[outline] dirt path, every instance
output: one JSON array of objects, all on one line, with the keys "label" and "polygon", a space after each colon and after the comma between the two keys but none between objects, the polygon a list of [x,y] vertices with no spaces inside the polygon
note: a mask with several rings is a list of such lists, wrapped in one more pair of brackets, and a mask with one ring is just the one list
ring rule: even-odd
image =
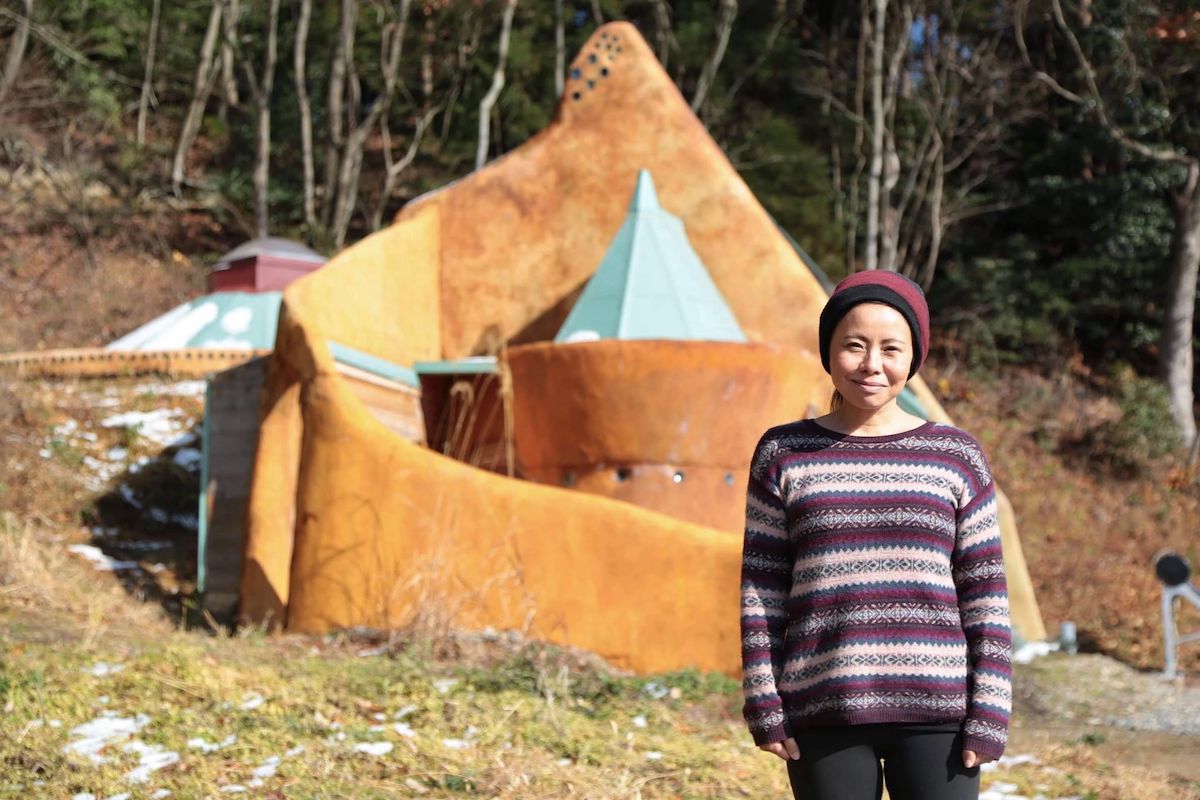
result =
[{"label": "dirt path", "polygon": [[1008,752],[1018,753],[1040,753],[1061,745],[1083,746],[1101,762],[1137,766],[1200,784],[1200,681],[1195,677],[1168,682],[1155,673],[1140,672],[1105,656],[1085,654],[1076,656],[1052,655],[1017,667],[1014,678],[1014,723]]}]

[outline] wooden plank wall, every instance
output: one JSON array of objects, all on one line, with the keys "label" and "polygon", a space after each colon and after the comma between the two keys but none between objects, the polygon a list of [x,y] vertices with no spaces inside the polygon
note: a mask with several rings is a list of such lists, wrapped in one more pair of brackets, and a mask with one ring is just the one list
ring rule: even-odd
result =
[{"label": "wooden plank wall", "polygon": [[203,605],[219,622],[231,622],[236,611],[246,535],[247,509],[254,458],[258,440],[260,396],[266,373],[267,358],[257,358],[247,363],[220,373],[210,379],[206,415],[205,459],[206,484],[202,502],[206,503],[206,530],[203,553],[198,554],[205,566]]}]

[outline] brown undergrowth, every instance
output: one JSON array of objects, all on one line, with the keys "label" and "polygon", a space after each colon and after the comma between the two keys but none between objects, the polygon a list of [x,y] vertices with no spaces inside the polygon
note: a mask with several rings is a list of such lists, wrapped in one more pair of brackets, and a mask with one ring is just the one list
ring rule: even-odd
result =
[{"label": "brown undergrowth", "polygon": [[[989,374],[951,372],[933,363],[922,373],[956,423],[980,438],[999,483],[1013,502],[1025,557],[1048,630],[1054,635],[1063,620],[1076,622],[1084,648],[1108,654],[1142,669],[1163,669],[1161,588],[1151,568],[1154,555],[1165,549],[1181,552],[1195,565],[1200,563],[1200,488],[1183,469],[1181,458],[1168,456],[1147,463],[1139,473],[1112,469],[1113,454],[1096,445],[1097,432],[1121,423],[1121,411],[1108,393],[1101,393],[1077,367],[1049,376],[1030,369],[1010,366]],[[1176,606],[1182,630],[1200,628],[1200,615],[1188,606]],[[1200,646],[1182,650],[1182,664],[1192,672],[1200,670]]]}]

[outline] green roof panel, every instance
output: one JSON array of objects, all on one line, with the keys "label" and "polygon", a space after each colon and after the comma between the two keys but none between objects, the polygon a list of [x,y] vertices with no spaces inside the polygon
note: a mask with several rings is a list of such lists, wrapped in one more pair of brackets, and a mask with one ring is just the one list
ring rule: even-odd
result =
[{"label": "green roof panel", "polygon": [[650,172],[642,169],[626,220],[556,336],[558,344],[603,339],[678,339],[746,342],[746,338],[733,314],[688,239],[682,221],[661,208]]}]

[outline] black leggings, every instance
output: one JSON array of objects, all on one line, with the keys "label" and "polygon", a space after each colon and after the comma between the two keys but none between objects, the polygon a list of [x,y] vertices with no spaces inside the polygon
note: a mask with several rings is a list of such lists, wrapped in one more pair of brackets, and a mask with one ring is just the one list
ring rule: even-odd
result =
[{"label": "black leggings", "polygon": [[967,769],[962,764],[962,739],[959,725],[872,724],[802,730],[795,736],[801,755],[800,760],[786,762],[795,800],[880,800],[885,778],[890,800],[977,800],[979,793],[979,767]]}]

